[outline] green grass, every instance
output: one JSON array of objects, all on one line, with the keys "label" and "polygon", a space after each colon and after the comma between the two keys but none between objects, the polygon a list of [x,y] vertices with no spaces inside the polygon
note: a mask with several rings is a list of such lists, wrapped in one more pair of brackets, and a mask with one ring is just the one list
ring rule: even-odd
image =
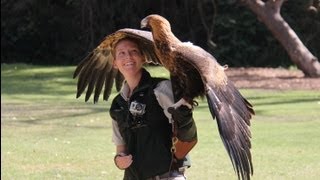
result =
[{"label": "green grass", "polygon": [[[123,173],[114,166],[113,159],[115,148],[111,141],[111,120],[108,113],[110,102],[100,101],[97,105],[91,102],[85,103],[83,97],[75,99],[76,81],[71,77],[75,66],[65,67],[55,67],[33,66],[21,64],[7,65],[2,63],[1,68],[1,179],[121,179]],[[318,179],[320,175],[320,91],[283,91],[261,90],[249,90],[241,89],[242,94],[253,104],[257,114],[252,121],[252,149],[254,168],[254,174],[253,179],[268,179],[272,180],[285,179]],[[237,179],[218,133],[216,121],[212,120],[205,101],[199,100],[200,105],[196,109],[194,115],[197,124],[199,141],[197,145],[191,153],[192,167],[186,172],[190,180],[207,179]],[[168,74],[163,68],[148,67],[151,72],[165,78]]]}]

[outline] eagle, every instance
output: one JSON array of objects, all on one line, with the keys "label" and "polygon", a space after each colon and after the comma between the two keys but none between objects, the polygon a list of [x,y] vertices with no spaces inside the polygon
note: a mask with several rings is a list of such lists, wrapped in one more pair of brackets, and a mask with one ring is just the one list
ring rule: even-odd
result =
[{"label": "eagle", "polygon": [[145,57],[147,63],[159,64],[165,67],[169,72],[174,96],[176,103],[173,107],[178,107],[183,104],[193,108],[195,99],[199,97],[206,97],[209,109],[213,119],[216,119],[220,136],[230,158],[234,169],[239,179],[249,180],[251,175],[253,175],[253,166],[251,152],[251,140],[250,121],[255,113],[251,104],[244,98],[236,87],[228,78],[225,72],[226,67],[220,65],[212,55],[200,47],[188,42],[182,42],[172,33],[170,22],[160,15],[152,14],[141,20],[141,28],[149,28],[151,31],[126,28],[119,30],[109,35],[86,57],[77,66],[74,73],[74,78],[78,77],[77,92],[78,99],[87,87],[85,101],[88,101],[94,90],[94,103],[97,103],[104,84],[104,92],[103,99],[108,100],[114,83],[118,92],[124,80],[120,72],[111,65],[114,58],[112,55],[112,47],[122,38],[129,37],[137,39]]}]

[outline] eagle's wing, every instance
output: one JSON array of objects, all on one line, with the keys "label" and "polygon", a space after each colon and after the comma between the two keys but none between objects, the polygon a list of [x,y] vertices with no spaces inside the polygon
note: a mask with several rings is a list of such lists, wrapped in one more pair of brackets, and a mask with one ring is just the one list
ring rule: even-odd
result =
[{"label": "eagle's wing", "polygon": [[192,65],[197,69],[203,82],[210,111],[213,117],[216,117],[219,131],[222,140],[228,153],[238,177],[244,179],[250,179],[250,176],[253,172],[253,168],[250,149],[251,147],[251,133],[249,128],[250,124],[250,120],[254,112],[251,104],[244,98],[233,84],[227,77],[222,66],[218,64],[215,58],[210,54],[201,48],[190,44],[182,43],[180,46],[176,47],[175,52],[177,57]]},{"label": "eagle's wing", "polygon": [[156,55],[154,50],[152,34],[148,31],[139,30],[126,28],[127,29],[121,29],[110,35],[106,36],[104,40],[91,52],[79,63],[75,70],[73,77],[74,78],[78,77],[77,92],[77,98],[81,96],[87,87],[85,100],[87,102],[94,90],[94,102],[95,104],[98,100],[104,84],[104,94],[103,99],[108,100],[110,94],[115,80],[116,80],[116,87],[119,92],[120,88],[124,79],[120,72],[117,69],[113,68],[113,58],[111,51],[115,43],[121,39],[128,36],[137,39],[146,58],[146,62],[149,63],[160,64],[159,60]]}]

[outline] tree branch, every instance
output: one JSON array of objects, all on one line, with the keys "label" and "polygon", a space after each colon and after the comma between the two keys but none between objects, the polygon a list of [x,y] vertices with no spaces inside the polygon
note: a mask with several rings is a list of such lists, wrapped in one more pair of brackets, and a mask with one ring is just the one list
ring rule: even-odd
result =
[{"label": "tree branch", "polygon": [[282,45],[284,47],[291,59],[297,66],[301,70],[302,70],[305,75],[311,77],[320,77],[320,64],[317,59],[305,46],[296,34],[289,25],[282,17],[280,13],[281,5],[287,0],[269,0],[264,3],[260,0],[243,0],[246,6],[256,14],[258,18],[262,21],[271,32],[274,36]]},{"label": "tree branch", "polygon": [[200,19],[207,33],[208,31],[209,33],[209,28],[206,23],[205,20],[205,16],[203,12],[202,3],[199,1],[198,0],[197,7],[200,14]]},{"label": "tree branch", "polygon": [[240,0],[240,2],[244,4],[250,8],[251,10],[257,14],[259,13],[256,11],[260,11],[263,10],[264,6],[265,8],[265,3],[263,1],[259,0]]},{"label": "tree branch", "polygon": [[[282,5],[286,0],[269,0],[265,3],[267,8],[270,8],[271,11],[271,9],[273,10],[277,13],[281,13],[280,12]],[[260,1],[262,0],[258,0]]]},{"label": "tree branch", "polygon": [[215,20],[217,13],[217,6],[215,0],[211,0],[213,7],[214,12],[212,16],[212,22],[210,24],[206,23],[205,14],[204,14],[201,1],[198,1],[197,6],[198,10],[200,14],[200,18],[205,30],[207,34],[207,44],[210,48],[214,49],[216,46],[216,44],[212,41],[211,37],[212,39],[214,28]]}]

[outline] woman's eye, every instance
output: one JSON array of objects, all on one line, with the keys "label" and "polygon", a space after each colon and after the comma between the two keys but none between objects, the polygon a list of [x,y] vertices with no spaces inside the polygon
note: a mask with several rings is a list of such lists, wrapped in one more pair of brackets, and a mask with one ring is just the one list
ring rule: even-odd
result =
[{"label": "woman's eye", "polygon": [[119,51],[117,55],[120,56],[124,56],[125,54],[125,52],[121,51],[120,52]]},{"label": "woman's eye", "polygon": [[132,50],[131,52],[135,54],[139,54],[139,51],[136,49]]}]

